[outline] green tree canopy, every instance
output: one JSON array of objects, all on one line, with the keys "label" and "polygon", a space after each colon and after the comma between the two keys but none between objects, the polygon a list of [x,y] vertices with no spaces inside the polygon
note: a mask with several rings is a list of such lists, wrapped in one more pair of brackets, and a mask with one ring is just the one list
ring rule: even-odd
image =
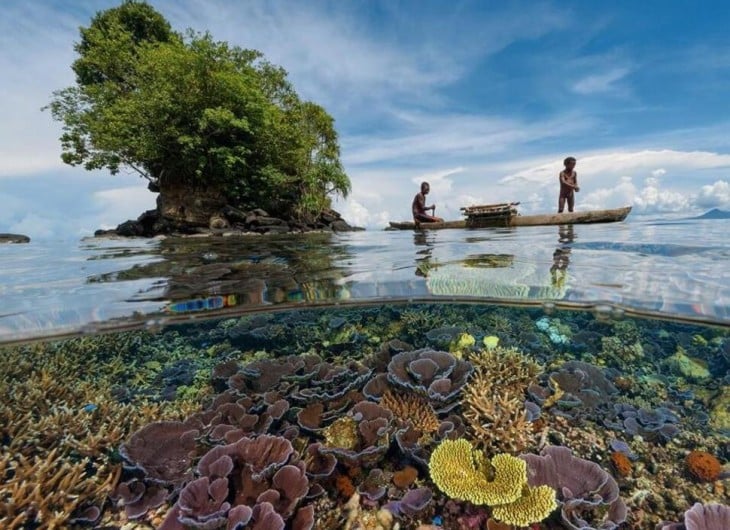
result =
[{"label": "green tree canopy", "polygon": [[63,123],[62,148],[64,162],[90,169],[108,168],[113,174],[128,166],[159,185],[162,194],[167,188],[216,189],[224,193],[230,204],[242,208],[260,207],[281,215],[310,215],[329,206],[331,194],[347,195],[351,184],[340,163],[338,140],[333,118],[318,104],[301,100],[287,79],[286,71],[265,61],[261,53],[216,41],[208,34],[174,33],[166,19],[145,2],[126,0],[119,6],[96,14],[88,28],[81,28],[81,40],[76,46],[78,57],[72,66],[76,76],[76,85],[54,92],[50,107],[53,117]]}]

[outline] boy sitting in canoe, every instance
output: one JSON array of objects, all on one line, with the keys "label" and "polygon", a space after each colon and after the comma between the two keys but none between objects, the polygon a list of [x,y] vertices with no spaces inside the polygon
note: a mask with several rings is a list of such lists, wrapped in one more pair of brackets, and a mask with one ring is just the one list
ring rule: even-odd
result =
[{"label": "boy sitting in canoe", "polygon": [[435,213],[435,205],[427,206],[425,204],[425,197],[430,191],[430,186],[428,182],[422,182],[420,188],[420,192],[415,195],[412,204],[412,212],[414,221],[417,225],[420,223],[443,222],[442,218],[427,214],[426,211],[431,209],[433,215]]},{"label": "boy sitting in canoe", "polygon": [[564,161],[565,169],[559,173],[560,189],[558,213],[563,213],[566,200],[568,204],[568,211],[573,213],[574,205],[574,193],[580,191],[577,182],[577,173],[574,169],[576,164],[576,159],[573,157],[567,157]]}]

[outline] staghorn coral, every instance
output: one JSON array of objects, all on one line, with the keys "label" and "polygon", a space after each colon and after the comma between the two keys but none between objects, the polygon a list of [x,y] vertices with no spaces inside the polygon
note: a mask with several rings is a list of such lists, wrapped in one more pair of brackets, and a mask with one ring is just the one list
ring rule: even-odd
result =
[{"label": "staghorn coral", "polygon": [[117,486],[122,468],[113,454],[117,446],[137,428],[156,419],[177,420],[191,413],[198,406],[190,400],[152,404],[143,399],[135,399],[130,403],[121,403],[112,396],[112,388],[121,382],[128,369],[129,359],[149,336],[146,332],[132,332],[5,347],[0,348],[0,392],[4,396],[0,404],[0,475],[4,479],[0,485],[0,526],[5,530],[36,527],[57,528],[67,527],[73,520],[94,520],[101,514],[99,509]]},{"label": "staghorn coral", "polygon": [[540,370],[540,366],[515,349],[507,349],[496,347],[473,356],[471,360],[475,371],[463,390],[464,418],[481,447],[501,451],[523,451],[527,446],[533,431],[528,421],[524,403],[525,390]]}]

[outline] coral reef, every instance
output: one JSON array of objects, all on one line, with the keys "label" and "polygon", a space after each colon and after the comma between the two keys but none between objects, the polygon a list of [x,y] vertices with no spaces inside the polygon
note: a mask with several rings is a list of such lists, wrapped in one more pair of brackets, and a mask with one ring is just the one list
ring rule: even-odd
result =
[{"label": "coral reef", "polygon": [[497,347],[473,355],[470,359],[474,367],[474,372],[463,391],[463,415],[466,420],[470,430],[480,447],[491,450],[518,452],[526,448],[533,433],[525,406],[525,392],[540,370],[540,366],[516,350]]},{"label": "coral reef", "polygon": [[[388,528],[499,529],[541,522],[541,529],[590,528],[644,530],[668,521],[666,530],[715,528],[727,500],[727,407],[730,330],[631,318],[616,321],[581,312],[552,311],[546,322],[569,341],[555,343],[535,325],[544,315],[539,309],[425,304],[296,310],[187,323],[145,332],[129,332],[2,348],[0,427],[0,525],[4,528],[186,528]],[[710,378],[684,374],[669,354],[679,352],[709,372]],[[707,450],[717,462],[696,455]],[[557,502],[559,512],[545,520]]]}]

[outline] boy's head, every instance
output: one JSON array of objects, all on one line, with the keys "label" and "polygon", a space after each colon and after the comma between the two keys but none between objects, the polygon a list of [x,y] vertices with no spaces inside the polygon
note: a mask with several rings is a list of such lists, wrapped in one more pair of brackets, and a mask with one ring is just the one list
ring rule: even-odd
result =
[{"label": "boy's head", "polygon": [[575,167],[576,163],[576,158],[572,157],[568,157],[564,159],[564,166],[568,169],[572,169]]},{"label": "boy's head", "polygon": [[426,194],[428,194],[430,190],[430,186],[429,183],[424,181],[425,182],[422,182],[420,187],[421,191],[421,193]]}]

